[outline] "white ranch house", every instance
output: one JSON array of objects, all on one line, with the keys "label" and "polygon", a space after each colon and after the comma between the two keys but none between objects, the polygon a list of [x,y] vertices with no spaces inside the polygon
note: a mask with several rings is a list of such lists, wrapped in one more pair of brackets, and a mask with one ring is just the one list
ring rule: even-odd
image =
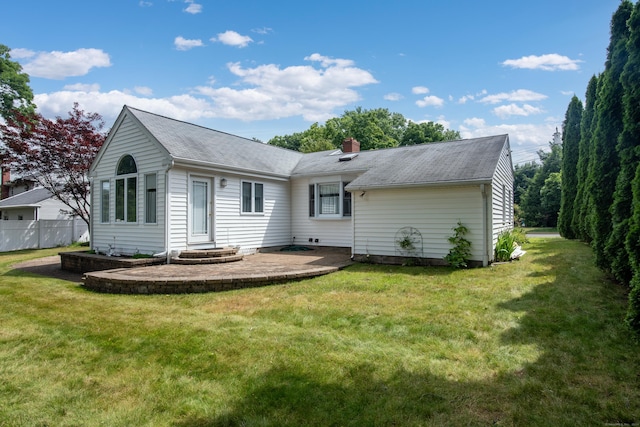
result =
[{"label": "white ranch house", "polygon": [[[355,260],[399,262],[406,257],[416,258],[425,263],[441,263],[451,246],[447,239],[459,221],[471,230],[466,237],[472,242],[472,260],[480,266],[493,262],[496,236],[513,225],[513,173],[508,136],[504,135],[360,152],[357,140],[347,140],[342,150],[305,154],[269,145],[125,106],[115,123],[89,171],[92,184],[92,249],[102,253],[144,253],[167,257],[167,261],[185,250],[234,246],[246,255],[264,248],[290,245],[350,247]],[[411,241],[409,247],[399,243],[403,240]]]}]

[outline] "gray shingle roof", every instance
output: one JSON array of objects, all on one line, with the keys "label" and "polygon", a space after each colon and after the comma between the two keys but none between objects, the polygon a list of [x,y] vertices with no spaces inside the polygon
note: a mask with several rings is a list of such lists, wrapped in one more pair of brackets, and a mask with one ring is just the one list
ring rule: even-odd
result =
[{"label": "gray shingle roof", "polygon": [[157,140],[175,160],[208,164],[214,166],[258,172],[288,177],[302,156],[302,153],[274,146],[192,124],[150,113],[129,107],[125,107]]},{"label": "gray shingle roof", "polygon": [[305,154],[259,142],[125,106],[123,111],[128,111],[167,151],[172,158],[178,162],[202,164],[217,167],[268,174],[283,177],[317,176],[354,173],[359,176],[351,182],[347,188],[352,190],[374,188],[490,182],[496,169],[502,150],[508,142],[508,135],[502,135],[360,152],[349,161],[340,161],[341,155],[335,151]]},{"label": "gray shingle roof", "polygon": [[0,209],[3,208],[15,207],[32,206],[36,205],[41,202],[52,197],[52,193],[48,190],[44,188],[39,187],[18,194],[2,200],[0,200]]},{"label": "gray shingle roof", "polygon": [[351,182],[347,188],[351,190],[421,185],[458,184],[476,182],[489,182],[493,176],[502,150],[508,141],[508,134],[487,137],[427,144],[361,152],[350,161],[339,161],[340,155],[333,155],[329,152],[313,153],[303,157],[294,170],[292,176],[308,176],[363,172],[360,176]]}]

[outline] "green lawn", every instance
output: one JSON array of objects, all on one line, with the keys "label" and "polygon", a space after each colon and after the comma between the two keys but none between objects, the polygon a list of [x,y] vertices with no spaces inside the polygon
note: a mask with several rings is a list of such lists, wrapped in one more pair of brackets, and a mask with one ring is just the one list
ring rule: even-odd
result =
[{"label": "green lawn", "polygon": [[53,254],[59,250],[33,251],[0,255],[0,426],[322,426],[599,425],[640,422],[640,345],[633,343],[622,323],[626,307],[624,289],[608,282],[592,264],[591,250],[580,242],[542,238],[524,245],[528,253],[519,261],[488,268],[456,271],[445,268],[400,267],[357,265],[331,275],[295,283],[223,293],[170,296],[134,296],[94,294],[68,282],[10,270],[10,265],[20,260]]}]

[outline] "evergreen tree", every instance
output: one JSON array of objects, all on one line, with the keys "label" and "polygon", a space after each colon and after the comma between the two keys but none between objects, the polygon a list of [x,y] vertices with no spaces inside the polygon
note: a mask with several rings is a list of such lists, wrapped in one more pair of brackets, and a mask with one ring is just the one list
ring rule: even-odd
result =
[{"label": "evergreen tree", "polygon": [[[550,176],[561,171],[562,155],[562,148],[559,136],[556,132],[557,137],[550,144],[550,152],[538,151],[542,165],[536,172],[521,200],[521,206],[526,226],[536,226],[553,227],[557,226],[557,221],[560,197],[560,187],[556,184],[560,181],[556,176],[545,189],[545,184]],[[551,194],[550,190],[555,190],[558,194]],[[557,204],[550,202],[557,199]]]},{"label": "evergreen tree", "polygon": [[[619,141],[619,147],[622,165],[621,176],[634,177],[632,184],[629,188],[619,181],[620,185],[616,188],[615,203],[613,208],[615,216],[624,211],[629,189],[631,193],[631,201],[629,205],[629,217],[625,243],[626,259],[632,272],[632,278],[630,284],[629,303],[627,317],[627,323],[640,335],[640,157],[638,152],[640,145],[640,2],[635,5],[632,15],[628,22],[630,33],[628,44],[629,57],[621,78],[625,92],[623,100],[624,106],[624,129]],[[619,226],[624,232],[624,225]]]},{"label": "evergreen tree", "polygon": [[624,94],[622,98],[623,108],[623,130],[619,137],[617,148],[620,165],[620,171],[618,175],[611,210],[613,229],[605,250],[607,255],[611,260],[611,270],[615,278],[622,283],[629,283],[633,274],[630,258],[625,245],[625,240],[629,232],[629,221],[632,214],[632,184],[640,159],[638,150],[640,145],[640,7],[637,3],[627,23],[629,30],[629,36],[627,44],[628,58],[620,78]]},{"label": "evergreen tree", "polygon": [[583,109],[582,103],[574,94],[568,107],[563,125],[562,160],[562,170],[560,211],[558,221],[558,226],[560,234],[564,237],[571,239],[577,238],[577,234],[572,226],[572,221],[577,191],[577,170],[579,155],[580,133],[580,125]]},{"label": "evergreen tree", "polygon": [[589,191],[593,198],[591,223],[593,236],[593,243],[596,265],[606,271],[610,270],[611,262],[605,251],[605,247],[612,231],[612,220],[610,210],[613,200],[617,177],[619,170],[619,161],[616,149],[617,141],[623,126],[623,114],[621,101],[623,94],[623,90],[620,77],[627,59],[626,45],[629,34],[627,23],[633,7],[630,1],[624,0],[613,16],[611,24],[611,38],[601,84],[597,95],[595,119],[597,123],[593,136],[594,150],[593,167],[590,171],[589,182],[590,186]]},{"label": "evergreen tree", "polygon": [[588,190],[588,172],[590,169],[590,157],[592,138],[592,130],[598,81],[598,77],[594,75],[589,81],[586,92],[585,107],[582,115],[580,127],[579,158],[577,168],[577,191],[576,195],[572,221],[572,228],[576,234],[576,237],[587,242],[591,242],[591,236],[588,218],[588,213],[590,212],[591,200]]},{"label": "evergreen tree", "polygon": [[632,190],[633,194],[632,205],[632,215],[629,222],[629,230],[626,240],[626,246],[633,271],[633,277],[630,284],[629,300],[626,321],[635,332],[640,335],[640,164],[635,173],[635,177],[632,183]]}]

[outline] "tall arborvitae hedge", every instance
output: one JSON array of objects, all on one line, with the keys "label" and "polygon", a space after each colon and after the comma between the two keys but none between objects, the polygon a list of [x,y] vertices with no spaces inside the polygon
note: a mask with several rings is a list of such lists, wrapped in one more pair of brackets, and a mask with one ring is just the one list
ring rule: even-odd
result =
[{"label": "tall arborvitae hedge", "polygon": [[[624,129],[620,137],[619,145],[621,162],[621,177],[618,181],[620,185],[616,190],[614,209],[615,214],[624,215],[624,209],[628,208],[629,218],[628,227],[624,230],[626,234],[625,243],[626,254],[624,254],[632,275],[627,322],[640,334],[640,151],[640,5],[638,1],[628,22],[630,33],[627,48],[629,52],[629,57],[621,78],[624,90]],[[631,185],[625,185],[621,182],[624,175],[629,181],[634,177]]]},{"label": "tall arborvitae hedge", "polygon": [[611,261],[611,271],[616,279],[622,283],[629,283],[633,274],[630,257],[625,246],[625,241],[629,232],[629,221],[632,215],[632,184],[639,161],[640,129],[640,18],[637,11],[637,4],[627,23],[629,34],[626,49],[628,56],[620,80],[623,90],[622,104],[623,108],[623,128],[618,140],[617,150],[620,163],[620,168],[616,183],[616,187],[611,208],[612,221],[613,229],[605,250],[607,256]]},{"label": "tall arborvitae hedge", "polygon": [[594,74],[587,85],[585,104],[580,126],[579,160],[577,166],[577,188],[573,213],[572,226],[577,238],[587,242],[592,241],[588,214],[591,208],[591,199],[588,192],[588,172],[591,168],[590,161],[590,157],[592,138],[592,128],[594,121],[595,103],[598,84],[598,78]]},{"label": "tall arborvitae hedge", "polygon": [[572,240],[578,236],[573,228],[572,221],[576,195],[577,193],[577,170],[579,155],[580,133],[580,126],[583,110],[583,106],[578,97],[574,95],[567,110],[563,124],[562,163],[562,185],[560,209],[558,220],[558,228],[561,235]]},{"label": "tall arborvitae hedge", "polygon": [[623,1],[613,16],[611,24],[611,36],[605,69],[601,77],[602,82],[597,93],[595,119],[597,124],[593,136],[594,157],[588,179],[589,192],[593,198],[591,224],[593,235],[593,246],[596,263],[600,268],[609,271],[611,266],[611,259],[605,254],[605,247],[612,231],[612,219],[610,210],[613,200],[619,168],[619,161],[616,149],[618,137],[623,129],[623,113],[621,100],[623,96],[623,90],[620,77],[627,59],[626,45],[629,33],[627,25],[633,6],[630,1]]}]

